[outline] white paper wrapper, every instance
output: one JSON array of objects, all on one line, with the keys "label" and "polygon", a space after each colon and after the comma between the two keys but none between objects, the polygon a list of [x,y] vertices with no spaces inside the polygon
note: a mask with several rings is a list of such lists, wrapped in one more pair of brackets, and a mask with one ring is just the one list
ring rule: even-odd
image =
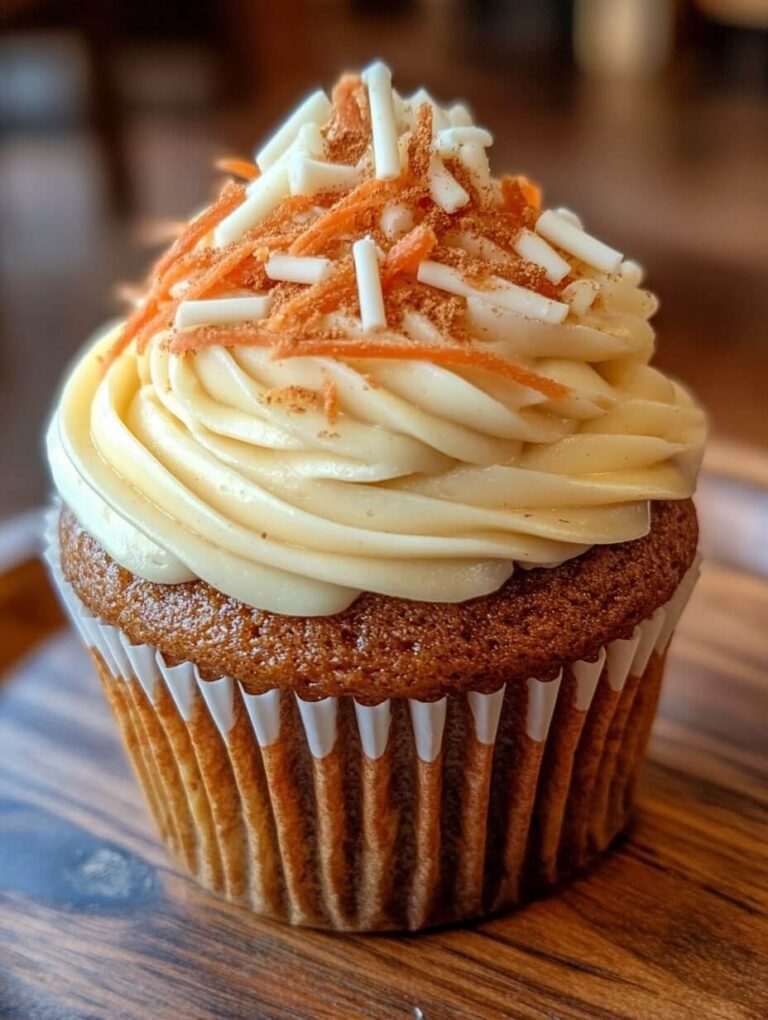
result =
[{"label": "white paper wrapper", "polygon": [[56,509],[47,520],[45,556],[69,616],[96,660],[107,695],[157,823],[172,852],[205,885],[259,911],[297,923],[348,929],[415,928],[474,916],[513,905],[588,864],[626,824],[658,694],[666,648],[700,571],[696,561],[669,602],[636,628],[630,639],[611,641],[594,662],[576,661],[552,681],[529,680],[489,694],[454,695],[429,703],[399,698],[369,708],[348,697],[309,702],[277,689],[253,696],[229,677],[204,682],[194,662],[168,665],[156,647],[132,644],[125,633],[90,613],[60,571]]}]

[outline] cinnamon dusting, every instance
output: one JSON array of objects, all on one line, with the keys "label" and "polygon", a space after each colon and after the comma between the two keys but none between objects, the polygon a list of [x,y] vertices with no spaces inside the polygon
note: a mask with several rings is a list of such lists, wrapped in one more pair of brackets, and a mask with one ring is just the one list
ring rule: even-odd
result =
[{"label": "cinnamon dusting", "polygon": [[323,406],[326,418],[331,425],[335,424],[338,419],[339,411],[339,405],[338,390],[334,380],[330,376],[326,376],[322,386]]},{"label": "cinnamon dusting", "polygon": [[369,144],[370,132],[370,115],[366,90],[360,77],[355,74],[344,74],[332,90],[332,99],[334,111],[331,119],[322,130],[326,145],[326,150],[329,161],[346,165],[355,165],[364,154]]},{"label": "cinnamon dusting", "polygon": [[298,385],[272,388],[264,392],[263,399],[268,406],[277,405],[286,407],[290,412],[300,414],[320,408],[323,404],[324,396],[314,390]]},{"label": "cinnamon dusting", "polygon": [[416,127],[409,142],[408,151],[408,164],[412,177],[417,180],[424,180],[428,177],[433,133],[433,118],[431,104],[423,103],[418,110]]},{"label": "cinnamon dusting", "polygon": [[304,288],[269,317],[266,322],[266,328],[275,331],[285,330],[293,325],[300,327],[312,319],[338,309],[348,300],[356,297],[355,275],[351,255],[338,264],[334,273],[320,282]]},{"label": "cinnamon dusting", "polygon": [[[156,334],[167,331],[162,343],[178,355],[212,346],[258,345],[272,347],[276,358],[316,352],[331,356],[428,358],[440,363],[473,365],[522,381],[548,395],[563,394],[567,388],[479,349],[467,329],[466,300],[418,282],[415,278],[420,263],[428,258],[458,270],[472,288],[493,291],[495,277],[557,300],[570,276],[557,286],[548,281],[543,268],[518,256],[514,248],[521,229],[534,227],[541,205],[541,191],[523,176],[504,175],[493,187],[482,187],[458,155],[444,158],[445,167],[470,196],[469,202],[452,214],[435,204],[430,191],[430,161],[433,151],[433,107],[427,102],[420,104],[408,143],[407,167],[397,180],[377,180],[363,160],[372,142],[371,118],[366,88],[358,75],[343,75],[332,92],[333,112],[321,129],[327,161],[363,167],[364,180],[343,195],[333,192],[284,197],[272,212],[235,242],[220,249],[206,245],[206,236],[246,198],[244,186],[228,182],[215,203],[192,221],[153,269],[143,303],[130,316],[106,361],[113,359],[134,340],[140,353]],[[369,235],[383,254],[379,271],[389,332],[401,330],[407,311],[417,312],[436,328],[445,346],[413,344],[404,336],[400,345],[348,338],[340,327],[330,327],[323,318],[331,312],[359,316],[357,285],[351,250],[355,239]],[[206,326],[177,333],[171,326],[181,301],[243,292],[270,295],[269,317],[260,321],[229,326]],[[267,276],[264,264],[275,251],[326,257],[334,264],[330,275],[312,286],[274,280]],[[393,200],[409,209],[415,227],[397,240],[385,235],[381,227],[381,210]],[[501,254],[492,261],[472,255],[455,243],[462,231],[493,243]],[[259,169],[244,159],[226,158],[216,164],[222,170],[253,180]],[[329,378],[318,396],[331,422],[338,413],[338,394]]]}]

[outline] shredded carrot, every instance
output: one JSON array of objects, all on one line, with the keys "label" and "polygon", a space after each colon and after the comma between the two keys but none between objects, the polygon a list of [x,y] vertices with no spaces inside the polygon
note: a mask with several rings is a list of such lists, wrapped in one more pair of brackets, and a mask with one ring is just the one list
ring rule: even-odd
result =
[{"label": "shredded carrot", "polygon": [[291,222],[293,218],[310,210],[321,204],[322,196],[314,195],[295,195],[284,198],[275,211],[260,223],[257,229],[262,232],[278,230]]},{"label": "shredded carrot", "polygon": [[147,345],[156,333],[169,327],[182,299],[178,298],[166,304],[147,322],[141,328],[136,335],[136,348],[139,353],[143,353]]},{"label": "shredded carrot", "polygon": [[[151,318],[143,322],[140,328],[135,331],[138,352],[142,353],[154,334],[170,325],[181,302],[204,297],[221,280],[251,254],[254,241],[248,240],[242,242],[219,259],[188,288],[183,295],[168,302]],[[117,342],[121,344],[119,354],[124,348],[123,337]],[[112,361],[116,355],[113,349],[108,356]]]},{"label": "shredded carrot", "polygon": [[[169,326],[181,301],[204,297],[251,255],[261,239],[262,246],[284,245],[296,234],[290,232],[284,235],[261,237],[261,232],[274,228],[274,216],[263,223],[258,231],[252,231],[232,249],[204,249],[177,254],[174,260],[170,260],[141,308],[136,309],[126,323],[120,335],[106,356],[105,363],[106,368],[136,339],[138,349],[141,353],[154,333]],[[171,300],[160,308],[171,287],[193,269],[205,270],[190,286],[181,298]],[[299,195],[295,210],[303,212],[309,200]]]},{"label": "shredded carrot", "polygon": [[515,215],[519,215],[522,202],[532,208],[535,212],[539,212],[541,208],[542,194],[540,187],[521,175],[514,176],[506,174],[501,177],[502,200],[505,207]]},{"label": "shredded carrot", "polygon": [[542,191],[541,187],[528,179],[524,177],[520,177],[519,182],[522,191],[529,205],[534,208],[537,212],[541,210],[542,200]]},{"label": "shredded carrot", "polygon": [[[421,104],[408,150],[408,166],[397,180],[368,179],[341,197],[328,191],[310,196],[287,196],[262,221],[235,242],[220,248],[201,247],[209,233],[246,198],[244,183],[227,182],[216,201],[189,224],[153,268],[144,304],[132,312],[106,359],[108,365],[134,341],[140,354],[158,332],[168,350],[181,354],[216,346],[266,346],[275,358],[305,356],[362,359],[391,358],[481,369],[510,379],[552,398],[566,396],[569,387],[495,354],[475,343],[460,343],[464,335],[454,307],[459,298],[435,297],[435,315],[452,323],[450,343],[425,345],[394,337],[339,337],[341,330],[319,329],[321,315],[341,309],[345,314],[357,314],[357,284],[350,247],[355,238],[368,231],[381,240],[378,218],[384,205],[394,200],[406,204],[418,224],[391,247],[379,270],[388,308],[397,314],[418,288],[412,280],[421,262],[429,257],[442,260],[444,244],[454,259],[465,256],[451,246],[450,231],[465,220],[445,213],[429,197],[427,177],[433,142],[432,106]],[[510,251],[521,227],[532,227],[541,208],[541,190],[524,176],[505,175],[501,181],[501,197],[472,202],[472,222],[480,233]],[[340,163],[355,163],[358,143],[370,144],[370,117],[365,90],[357,77],[345,76],[333,91],[334,115],[322,128],[329,158]],[[243,287],[255,292],[270,290],[273,311],[266,319],[229,326],[205,326],[178,332],[172,326],[181,302],[232,292]],[[275,248],[296,255],[324,255],[334,262],[331,276],[305,288],[269,280],[264,265]],[[498,273],[545,293],[549,285],[536,268],[510,255],[510,264]],[[248,160],[228,156],[216,161],[218,169],[248,181],[259,177],[259,168]],[[332,378],[325,379],[319,396],[329,423],[339,416],[339,396]],[[467,271],[466,259],[457,268]]]},{"label": "shredded carrot", "polygon": [[158,309],[158,301],[153,295],[149,295],[143,305],[135,310],[127,319],[119,335],[106,354],[103,363],[105,371],[129,346],[133,340],[149,322],[153,321]]},{"label": "shredded carrot", "polygon": [[161,277],[169,266],[178,258],[188,252],[242,202],[245,196],[245,190],[242,185],[229,182],[224,187],[217,201],[192,221],[180,236],[154,266],[152,276],[156,279]]},{"label": "shredded carrot", "polygon": [[203,272],[199,278],[188,287],[181,298],[172,300],[165,311],[169,322],[171,317],[182,300],[191,300],[205,297],[214,286],[251,255],[253,248],[253,241],[249,239],[242,241],[217,260],[207,271]]},{"label": "shredded carrot", "polygon": [[271,330],[282,330],[294,324],[299,327],[316,314],[325,314],[338,308],[347,299],[356,295],[356,287],[354,270],[351,260],[340,264],[332,275],[307,288],[288,301],[273,315],[267,320],[266,327]]},{"label": "shredded carrot", "polygon": [[139,350],[143,348],[153,332],[166,326],[178,306],[178,300],[160,310],[161,299],[175,283],[184,278],[190,270],[208,265],[211,261],[210,252],[217,254],[214,250],[206,249],[205,251],[191,252],[178,258],[176,262],[169,265],[163,276],[146,298],[144,304],[135,310],[128,318],[120,335],[110,349],[105,358],[105,367],[109,367],[127,348],[133,340],[137,339]]},{"label": "shredded carrot", "polygon": [[247,160],[237,157],[224,157],[215,161],[215,168],[223,172],[237,176],[249,181],[259,177],[261,172],[257,165]]},{"label": "shredded carrot", "polygon": [[353,131],[363,131],[367,125],[361,109],[358,97],[364,101],[365,93],[362,86],[362,80],[358,75],[346,73],[342,76],[333,88],[332,95],[332,102],[340,124],[345,129]]},{"label": "shredded carrot", "polygon": [[415,274],[421,261],[427,258],[438,243],[438,237],[429,225],[421,224],[402,237],[389,251],[381,271],[381,282],[384,287],[389,286],[396,276],[404,273]]},{"label": "shredded carrot", "polygon": [[374,178],[364,182],[333,205],[326,214],[314,221],[291,245],[290,254],[309,255],[319,250],[326,241],[352,226],[357,215],[373,209],[382,204],[402,187],[402,178],[395,181],[381,181]]},{"label": "shredded carrot", "polygon": [[175,284],[184,279],[192,273],[206,268],[217,262],[221,252],[214,248],[204,248],[194,250],[182,256],[169,266],[162,278],[158,280],[156,286],[153,290],[153,294],[159,299],[164,298]]},{"label": "shredded carrot", "polygon": [[228,250],[224,249],[219,250],[219,259],[191,285],[187,292],[186,297],[195,298],[204,296],[208,289],[234,269],[252,253],[254,245],[253,238],[245,238]]},{"label": "shredded carrot", "polygon": [[570,392],[566,386],[531,370],[473,346],[460,347],[378,343],[363,340],[357,341],[310,339],[289,343],[280,343],[274,347],[273,357],[277,359],[310,356],[369,359],[386,358],[398,360],[419,360],[445,365],[462,365],[473,368],[478,368],[511,379],[552,399],[564,397]]},{"label": "shredded carrot", "polygon": [[338,419],[339,407],[338,390],[334,380],[330,376],[326,376],[322,385],[323,407],[326,418],[330,424],[335,424]]},{"label": "shredded carrot", "polygon": [[[233,326],[206,326],[176,334],[167,343],[168,350],[178,354],[197,351],[213,346],[248,346],[271,347],[276,360],[298,357],[334,357],[348,359],[381,359],[429,361],[435,364],[464,366],[481,369],[511,379],[552,399],[564,397],[570,392],[566,386],[531,370],[473,346],[443,346],[373,342],[366,340],[346,340],[302,338],[294,332],[281,335],[277,342],[274,332],[258,322]],[[332,379],[327,378],[323,386],[324,405],[330,421],[334,406],[338,415],[338,394]]]}]

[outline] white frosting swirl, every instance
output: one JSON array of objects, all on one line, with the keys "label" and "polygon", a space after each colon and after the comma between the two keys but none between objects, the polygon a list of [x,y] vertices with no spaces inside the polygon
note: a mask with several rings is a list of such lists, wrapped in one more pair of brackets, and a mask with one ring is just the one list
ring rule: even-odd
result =
[{"label": "white frosting swirl", "polygon": [[[81,522],[120,564],[143,578],[169,584],[197,577],[252,606],[286,614],[323,615],[341,611],[363,590],[425,601],[460,601],[496,590],[519,565],[556,565],[595,544],[620,542],[643,536],[649,527],[649,500],[686,498],[693,492],[704,433],[704,417],[682,387],[647,365],[654,337],[645,317],[654,309],[651,296],[620,276],[600,276],[604,305],[600,315],[557,326],[538,323],[488,305],[469,309],[473,326],[487,348],[525,363],[570,387],[569,396],[552,401],[513,382],[477,370],[444,368],[421,362],[303,358],[275,361],[266,350],[214,348],[182,356],[168,354],[158,335],[142,356],[131,347],[103,374],[102,357],[114,339],[114,331],[98,339],[80,360],[67,382],[47,437],[56,486]],[[332,426],[318,410],[269,402],[268,391],[289,386],[318,390],[329,376],[338,390],[341,415]]]},{"label": "white frosting swirl", "polygon": [[[652,368],[654,298],[640,287],[640,269],[585,232],[570,212],[537,214],[537,191],[523,179],[492,180],[485,152],[492,136],[467,124],[466,109],[441,110],[422,94],[403,100],[390,90],[389,72],[377,65],[368,85],[374,116],[369,138],[360,79],[342,78],[331,105],[323,96],[300,108],[258,158],[262,172],[245,191],[222,194],[225,220],[209,209],[159,264],[136,329],[126,331],[116,357],[103,366],[120,326],[95,340],[71,372],[48,432],[48,451],[56,486],[79,520],[117,562],[144,579],[171,584],[198,578],[251,606],[288,615],[325,615],[341,611],[363,591],[424,601],[457,602],[494,592],[518,565],[554,566],[596,544],[625,542],[648,532],[650,500],[687,498],[693,491],[704,438],[704,417],[683,388]],[[317,305],[311,286],[298,301],[313,306],[309,325],[289,302],[264,329],[279,341],[281,330],[360,339],[364,322],[377,326],[367,361],[351,356],[282,358],[259,346],[202,347],[182,332],[212,313],[264,317],[274,295],[248,290],[233,302],[201,300],[248,256],[263,262],[262,286],[312,284],[354,262],[360,318],[341,303]],[[388,273],[410,275],[410,293],[428,297],[432,313],[409,298],[398,308],[396,336],[378,328],[387,315],[377,245]],[[259,224],[290,231],[305,256],[308,232],[315,257],[283,257],[281,277]],[[390,356],[387,341],[429,351],[453,346],[451,366]],[[388,203],[399,164],[403,181],[420,195],[414,206],[375,206],[377,188]],[[443,336],[438,304],[461,301],[461,335]],[[359,210],[379,215],[377,238],[354,240]],[[342,189],[342,212],[317,205],[317,194]],[[477,362],[476,347],[486,356],[483,368],[455,364],[457,343]],[[339,163],[356,131],[362,154],[354,167]],[[425,241],[436,262],[419,253],[417,266],[395,260]],[[320,393],[334,393],[339,413],[325,415]],[[290,244],[289,236],[278,233],[274,251]],[[181,337],[180,354],[168,353],[174,337]],[[174,313],[179,334],[168,333]]]}]

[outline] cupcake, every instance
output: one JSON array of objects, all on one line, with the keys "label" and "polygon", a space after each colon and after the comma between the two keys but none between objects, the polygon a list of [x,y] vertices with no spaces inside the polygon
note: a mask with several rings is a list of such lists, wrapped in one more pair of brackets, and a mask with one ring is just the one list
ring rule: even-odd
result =
[{"label": "cupcake", "polygon": [[461,103],[442,108],[423,90],[401,97],[379,63],[305,99],[250,162],[223,161],[230,180],[151,269],[143,296],[125,321],[94,339],[68,374],[48,431],[46,447],[59,500],[49,522],[48,557],[54,579],[90,653],[159,832],[177,863],[207,888],[263,914],[297,924],[348,930],[415,930],[510,909],[592,866],[628,824],[672,633],[697,576],[697,520],[691,499],[705,435],[704,415],[681,386],[652,367],[654,297],[641,287],[642,269],[587,232],[574,212],[546,207],[539,187],[520,175],[492,176],[487,153],[493,139]]}]

